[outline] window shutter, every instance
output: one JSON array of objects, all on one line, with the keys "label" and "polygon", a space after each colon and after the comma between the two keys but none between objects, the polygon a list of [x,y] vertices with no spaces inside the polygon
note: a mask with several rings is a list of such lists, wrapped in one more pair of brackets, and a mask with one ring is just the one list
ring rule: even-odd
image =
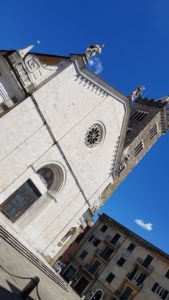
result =
[{"label": "window shutter", "polygon": [[158,285],[158,283],[157,282],[156,282],[153,287],[152,290],[154,293],[156,289],[157,289]]},{"label": "window shutter", "polygon": [[166,299],[167,295],[169,294],[168,290],[165,290],[164,295],[163,293],[162,299]]}]

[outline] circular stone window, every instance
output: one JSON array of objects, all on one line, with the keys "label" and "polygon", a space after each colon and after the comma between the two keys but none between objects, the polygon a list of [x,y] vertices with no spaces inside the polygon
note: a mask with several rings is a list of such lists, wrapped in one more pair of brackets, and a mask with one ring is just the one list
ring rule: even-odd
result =
[{"label": "circular stone window", "polygon": [[87,130],[87,131],[85,135],[85,143],[87,147],[92,148],[96,146],[100,143],[102,142],[104,134],[104,129],[102,125],[98,123],[94,124]]}]

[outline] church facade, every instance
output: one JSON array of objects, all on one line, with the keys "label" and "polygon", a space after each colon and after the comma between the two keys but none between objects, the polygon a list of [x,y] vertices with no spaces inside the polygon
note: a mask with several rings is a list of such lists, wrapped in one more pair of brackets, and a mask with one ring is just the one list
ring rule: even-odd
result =
[{"label": "church facade", "polygon": [[1,51],[0,62],[0,135],[1,144],[0,153],[0,222],[7,228],[18,235],[46,258],[49,263],[78,235],[80,228],[85,228],[92,216],[104,203],[119,184],[147,151],[162,134],[168,130],[168,121],[167,98],[156,101],[137,97],[136,103],[131,105],[131,98],[127,97],[110,86],[86,67],[86,63],[95,49],[81,55],[73,55],[69,57],[53,56],[29,53],[31,47],[16,51]]}]

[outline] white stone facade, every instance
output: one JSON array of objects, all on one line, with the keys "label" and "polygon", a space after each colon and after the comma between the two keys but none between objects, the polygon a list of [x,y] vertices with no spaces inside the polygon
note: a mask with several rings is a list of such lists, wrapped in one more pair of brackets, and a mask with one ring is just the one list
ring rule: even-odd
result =
[{"label": "white stone facade", "polygon": [[[64,61],[55,66],[43,65],[35,55],[29,55],[22,57],[19,51],[11,54],[7,57],[0,57],[0,103],[2,114],[0,118],[0,138],[1,142],[0,155],[0,202],[1,206],[0,219],[19,235],[33,246],[37,251],[41,253],[49,260],[53,258],[67,240],[74,234],[81,224],[80,220],[87,211],[90,216],[101,206],[99,196],[108,184],[113,182],[112,173],[112,164],[114,168],[121,152],[129,113],[128,99],[113,89],[94,74],[86,69],[82,57],[72,58],[68,61]],[[20,215],[15,221],[6,216],[4,203],[29,179],[41,195],[41,196]],[[88,147],[85,141],[86,133],[94,123],[101,127],[102,133],[98,144]],[[52,170],[54,178],[51,186],[48,190],[36,172],[44,167]]]}]

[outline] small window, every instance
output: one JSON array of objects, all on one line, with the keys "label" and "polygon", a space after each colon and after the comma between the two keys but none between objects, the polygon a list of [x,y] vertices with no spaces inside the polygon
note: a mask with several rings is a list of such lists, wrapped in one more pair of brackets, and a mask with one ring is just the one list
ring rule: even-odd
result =
[{"label": "small window", "polygon": [[146,117],[147,113],[147,112],[137,110],[137,111],[134,112],[130,119],[135,121],[139,121],[140,122],[141,121]]},{"label": "small window", "polygon": [[126,258],[125,260],[122,256],[117,262],[117,263],[119,266],[123,266],[126,261]]},{"label": "small window", "polygon": [[143,266],[147,268],[151,263],[153,259],[154,258],[150,255],[147,255],[147,256],[143,262]]},{"label": "small window", "polygon": [[137,156],[143,149],[144,148],[143,141],[141,141],[134,149],[134,155]]},{"label": "small window", "polygon": [[8,198],[5,202],[1,204],[1,210],[6,216],[8,218],[13,222],[14,222],[31,206],[34,202],[38,200],[38,199],[41,195],[40,191],[37,189],[33,182],[29,179],[22,185],[10,196]]},{"label": "small window", "polygon": [[82,261],[88,254],[88,252],[84,250],[80,255],[81,256],[79,256]]},{"label": "small window", "polygon": [[91,235],[88,240],[90,242],[94,239],[94,235]]},{"label": "small window", "polygon": [[96,247],[100,244],[101,240],[96,238],[92,241],[92,242],[95,247]]},{"label": "small window", "polygon": [[112,244],[116,244],[116,242],[120,239],[121,235],[118,233],[116,233],[112,239],[111,242]]},{"label": "small window", "polygon": [[169,270],[168,270],[165,275],[165,277],[169,279]]},{"label": "small window", "polygon": [[114,274],[110,272],[106,279],[107,282],[110,283],[111,283],[115,276]]},{"label": "small window", "polygon": [[132,252],[135,248],[136,247],[134,243],[130,243],[130,244],[127,249],[128,251]]},{"label": "small window", "polygon": [[157,124],[156,124],[150,129],[149,133],[150,139],[153,139],[156,134],[157,134],[158,130]]},{"label": "small window", "polygon": [[100,230],[100,231],[104,233],[108,228],[106,225],[103,225]]}]

